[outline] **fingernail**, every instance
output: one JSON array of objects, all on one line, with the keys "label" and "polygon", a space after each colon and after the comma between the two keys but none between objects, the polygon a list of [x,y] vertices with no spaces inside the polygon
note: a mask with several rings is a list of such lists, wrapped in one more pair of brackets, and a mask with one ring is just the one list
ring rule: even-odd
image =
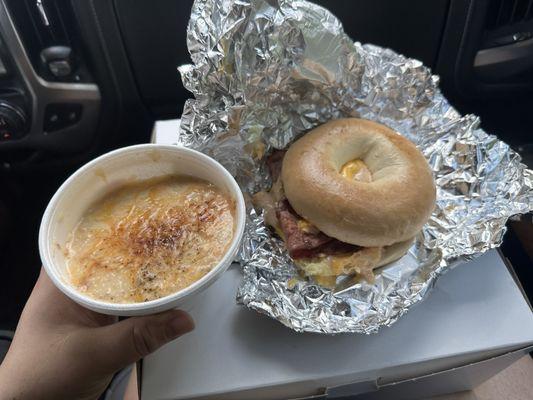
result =
[{"label": "fingernail", "polygon": [[180,312],[180,313],[174,316],[171,320],[169,324],[175,336],[183,335],[193,330],[195,326],[193,321],[189,314],[184,312]]}]

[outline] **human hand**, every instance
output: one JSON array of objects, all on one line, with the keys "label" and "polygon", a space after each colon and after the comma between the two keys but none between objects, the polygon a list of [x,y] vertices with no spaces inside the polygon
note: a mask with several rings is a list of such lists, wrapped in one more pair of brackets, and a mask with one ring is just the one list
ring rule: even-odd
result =
[{"label": "human hand", "polygon": [[128,318],[118,323],[116,317],[96,313],[80,306],[61,293],[52,283],[42,268],[40,275],[21,316],[13,341],[4,361],[0,366],[0,399],[34,400],[45,399],[66,399],[95,400],[105,390],[115,372],[133,363],[174,339],[194,329],[194,324],[190,316],[183,311],[173,310],[150,316]]}]

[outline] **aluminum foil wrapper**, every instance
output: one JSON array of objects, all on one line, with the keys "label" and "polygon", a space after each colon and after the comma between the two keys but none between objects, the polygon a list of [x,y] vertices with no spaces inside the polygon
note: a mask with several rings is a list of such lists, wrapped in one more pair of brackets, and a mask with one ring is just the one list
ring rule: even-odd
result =
[{"label": "aluminum foil wrapper", "polygon": [[335,118],[354,116],[373,120],[389,126],[415,143],[427,158],[434,172],[437,185],[437,205],[435,211],[408,254],[398,261],[376,271],[375,283],[359,282],[335,292],[300,278],[282,242],[265,225],[261,214],[250,205],[246,232],[239,260],[243,266],[243,281],[237,295],[238,302],[274,318],[296,331],[329,333],[351,332],[374,333],[382,326],[392,324],[414,304],[423,299],[441,274],[458,264],[500,245],[507,221],[512,215],[529,213],[533,208],[533,173],[520,163],[520,157],[506,144],[479,128],[479,119],[472,115],[461,116],[440,93],[436,76],[419,61],[407,58],[388,49],[353,42],[344,32],[339,20],[325,9],[307,1],[281,0],[198,0],[194,3],[186,40],[193,63],[179,68],[184,85],[196,97],[185,104],[178,140],[180,144],[198,149],[214,157],[232,172],[247,195],[270,187],[271,181],[263,159],[273,149],[282,149],[317,125]]}]

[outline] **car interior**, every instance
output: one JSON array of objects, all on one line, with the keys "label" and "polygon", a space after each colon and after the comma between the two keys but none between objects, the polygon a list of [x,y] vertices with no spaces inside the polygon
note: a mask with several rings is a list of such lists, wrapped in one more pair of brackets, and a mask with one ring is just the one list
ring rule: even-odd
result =
[{"label": "car interior", "polygon": [[[192,96],[182,85],[176,66],[190,62],[185,36],[193,0],[0,0],[0,269],[0,330],[13,330],[41,267],[37,243],[39,224],[46,205],[59,186],[72,172],[91,159],[109,150],[132,144],[149,142],[155,120],[179,118],[185,100]],[[421,61],[440,77],[441,90],[462,114],[472,113],[480,116],[483,129],[510,144],[523,158],[523,162],[533,169],[533,0],[413,0],[407,1],[373,0],[314,0],[338,16],[352,40],[380,45]],[[533,274],[530,268],[533,255],[531,217],[510,223],[502,248],[503,253],[512,265],[529,299],[533,301]]]}]

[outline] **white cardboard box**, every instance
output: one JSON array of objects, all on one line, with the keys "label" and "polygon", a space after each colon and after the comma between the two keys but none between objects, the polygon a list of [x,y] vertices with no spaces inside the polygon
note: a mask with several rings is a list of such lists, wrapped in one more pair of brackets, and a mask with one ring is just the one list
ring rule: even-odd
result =
[{"label": "white cardboard box", "polygon": [[241,278],[240,267],[235,265],[207,291],[194,310],[197,328],[194,332],[166,346],[144,360],[140,369],[141,400],[196,399],[281,399],[311,396],[318,398],[338,399],[349,395],[352,400],[364,393],[364,399],[411,399],[472,388],[520,358],[533,344],[533,314],[522,293],[497,251],[491,251],[471,262],[460,266],[441,277],[427,299],[416,306],[391,327],[386,327],[373,335],[346,334],[334,336],[296,333],[273,320],[235,304],[235,294]]}]

